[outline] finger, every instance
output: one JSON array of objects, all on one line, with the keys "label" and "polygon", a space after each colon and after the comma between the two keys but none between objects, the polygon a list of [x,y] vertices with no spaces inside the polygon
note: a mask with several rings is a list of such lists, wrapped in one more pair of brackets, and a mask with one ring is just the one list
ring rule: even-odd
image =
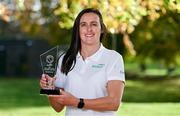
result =
[{"label": "finger", "polygon": [[58,95],[48,95],[48,97],[53,97],[56,98],[61,96]]},{"label": "finger", "polygon": [[42,74],[41,79],[42,80],[46,81],[46,79],[45,74]]},{"label": "finger", "polygon": [[47,84],[45,76],[45,74],[43,74],[42,73],[41,78],[39,83],[41,88],[45,88]]},{"label": "finger", "polygon": [[45,73],[45,78],[49,79],[53,78],[52,77],[46,74]]},{"label": "finger", "polygon": [[48,83],[46,81],[42,80],[40,80],[40,84],[42,85],[46,85]]},{"label": "finger", "polygon": [[63,89],[58,89],[60,90],[60,94],[63,95],[66,93]]},{"label": "finger", "polygon": [[47,79],[44,77],[43,77],[39,80],[42,82],[46,82]]},{"label": "finger", "polygon": [[45,76],[46,80],[46,81],[49,85],[53,84],[54,80],[53,77],[51,77],[46,74]]},{"label": "finger", "polygon": [[40,86],[42,87],[46,87],[47,85],[47,80],[43,75],[42,78],[40,81]]},{"label": "finger", "polygon": [[42,74],[41,79],[47,81],[49,77],[47,74]]},{"label": "finger", "polygon": [[42,81],[46,82],[46,80],[47,79],[43,78],[39,80]]},{"label": "finger", "polygon": [[44,84],[40,83],[40,87],[43,88],[47,87],[46,86],[46,84]]},{"label": "finger", "polygon": [[57,77],[55,75],[53,78],[53,81],[55,81]]},{"label": "finger", "polygon": [[45,78],[45,74],[41,74],[43,75],[40,77]]},{"label": "finger", "polygon": [[62,98],[58,98],[58,102],[61,104],[64,104],[64,99]]}]

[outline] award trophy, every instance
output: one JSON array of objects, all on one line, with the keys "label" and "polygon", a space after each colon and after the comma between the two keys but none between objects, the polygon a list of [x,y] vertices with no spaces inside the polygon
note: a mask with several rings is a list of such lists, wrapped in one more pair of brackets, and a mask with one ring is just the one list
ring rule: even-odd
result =
[{"label": "award trophy", "polygon": [[55,89],[54,85],[53,84],[53,80],[54,80],[53,78],[54,76],[56,72],[56,68],[58,63],[59,47],[57,46],[55,47],[54,47],[44,53],[40,55],[40,60],[43,73],[44,74],[46,74],[50,76],[51,78],[52,76],[52,79],[47,80],[47,88],[43,89],[41,87],[40,94],[55,95],[59,95],[60,93],[59,89]]}]

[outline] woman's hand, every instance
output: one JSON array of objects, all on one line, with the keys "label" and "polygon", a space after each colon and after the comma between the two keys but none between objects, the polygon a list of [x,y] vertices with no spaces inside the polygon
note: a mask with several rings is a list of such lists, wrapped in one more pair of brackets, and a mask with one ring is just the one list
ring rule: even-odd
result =
[{"label": "woman's hand", "polygon": [[61,88],[60,91],[60,95],[49,95],[47,96],[51,99],[56,99],[59,104],[66,106],[72,106],[77,107],[78,103],[79,103],[79,99],[74,96],[71,94],[62,90]]},{"label": "woman's hand", "polygon": [[60,95],[49,95],[47,96],[51,105],[57,113],[58,112],[59,112],[63,110],[64,106],[64,105],[59,102],[60,97],[59,99]]},{"label": "woman's hand", "polygon": [[54,88],[54,84],[53,84],[55,80],[55,78],[51,77],[46,74],[42,74],[40,81],[40,87],[43,89],[53,89]]}]

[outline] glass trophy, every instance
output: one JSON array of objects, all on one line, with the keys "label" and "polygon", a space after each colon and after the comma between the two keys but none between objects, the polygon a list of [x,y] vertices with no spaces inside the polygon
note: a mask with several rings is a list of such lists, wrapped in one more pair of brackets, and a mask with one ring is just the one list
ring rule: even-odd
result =
[{"label": "glass trophy", "polygon": [[59,47],[57,46],[55,47],[54,47],[40,55],[40,60],[43,73],[44,74],[46,74],[50,76],[51,77],[52,77],[51,79],[47,80],[47,87],[40,90],[40,94],[53,95],[59,95],[60,93],[59,89],[55,89],[53,81],[54,79],[55,73],[56,75],[56,70],[58,62],[59,54],[60,54],[59,51]]}]

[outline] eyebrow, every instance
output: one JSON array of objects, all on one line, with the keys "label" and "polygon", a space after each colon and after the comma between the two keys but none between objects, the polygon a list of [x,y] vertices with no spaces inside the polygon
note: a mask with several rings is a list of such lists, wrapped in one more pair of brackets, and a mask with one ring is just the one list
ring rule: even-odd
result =
[{"label": "eyebrow", "polygon": [[[89,23],[99,23],[96,21],[92,21]],[[82,21],[84,22],[80,22],[80,24],[83,24],[87,22]]]},{"label": "eyebrow", "polygon": [[80,24],[85,24],[87,22],[80,22]]}]

